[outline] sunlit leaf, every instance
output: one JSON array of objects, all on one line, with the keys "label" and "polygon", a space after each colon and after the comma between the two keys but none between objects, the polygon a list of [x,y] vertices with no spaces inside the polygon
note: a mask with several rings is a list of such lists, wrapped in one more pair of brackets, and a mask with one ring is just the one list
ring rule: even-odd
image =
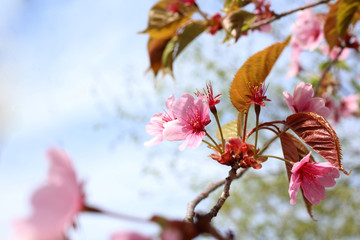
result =
[{"label": "sunlit leaf", "polygon": [[270,72],[274,64],[282,52],[285,46],[288,44],[290,37],[289,37],[283,42],[276,43],[261,51],[250,57],[243,65],[238,71],[235,76],[230,89],[230,96],[232,104],[234,105],[239,112],[245,111],[249,109],[250,105],[246,103],[250,101],[251,90],[249,90],[253,87],[257,87],[261,86]]},{"label": "sunlit leaf", "polygon": [[[289,133],[285,133],[280,136],[280,138],[281,144],[284,156],[284,158],[294,163],[298,162],[300,159],[300,154],[302,155],[304,152],[306,148],[302,143]],[[301,190],[303,198],[308,213],[311,218],[314,219],[312,212],[312,204],[304,197],[303,192]],[[285,162],[285,164],[289,181],[290,181],[291,175],[292,175],[291,170],[293,165],[287,162]]]},{"label": "sunlit leaf", "polygon": [[[237,120],[234,120],[222,126],[222,130],[224,139],[227,140],[230,138],[237,137],[238,137],[237,132]],[[216,136],[220,141],[221,139],[220,132],[218,131],[217,130]]]},{"label": "sunlit leaf", "polygon": [[173,63],[178,55],[184,50],[187,45],[191,42],[198,36],[206,29],[206,27],[205,23],[198,21],[193,21],[195,22],[191,22],[185,26],[184,27],[180,32],[169,41],[164,51],[162,58],[162,63],[165,72],[171,74],[172,76]]},{"label": "sunlit leaf", "polygon": [[181,13],[170,11],[167,9],[169,5],[169,1],[165,0],[161,0],[153,6],[149,12],[149,16],[148,25],[146,29],[139,33],[148,33],[151,38],[168,38],[174,35],[174,34],[180,27],[182,25],[188,21],[196,9],[194,6],[187,6],[189,7],[181,6],[179,10]]},{"label": "sunlit leaf", "polygon": [[239,9],[230,13],[224,18],[223,25],[224,29],[226,29],[227,33],[228,33],[224,41],[226,41],[232,38],[232,37],[235,38],[235,42],[238,40],[242,33],[246,31],[249,26],[256,20],[256,15],[252,13]]},{"label": "sunlit leaf", "polygon": [[286,121],[286,124],[308,145],[325,159],[338,169],[342,171],[346,174],[348,174],[343,168],[341,162],[341,150],[338,138],[335,132],[329,123],[321,116],[315,113],[309,112],[300,112],[289,116]]},{"label": "sunlit leaf", "polygon": [[224,3],[223,12],[227,13],[238,9],[243,7],[247,5],[253,1],[250,0],[225,0]]},{"label": "sunlit leaf", "polygon": [[330,9],[328,14],[327,15],[324,26],[324,32],[325,38],[329,46],[330,51],[336,44],[339,38],[339,36],[338,32],[336,28],[337,18],[337,14],[339,6],[339,1],[334,4],[330,6]]},{"label": "sunlit leaf", "polygon": [[338,34],[339,32],[340,37],[344,37],[344,35],[349,26],[353,19],[354,15],[356,12],[360,7],[360,1],[358,0],[341,0],[339,6],[339,8],[337,12],[337,18],[336,27]]},{"label": "sunlit leaf", "polygon": [[148,52],[150,60],[150,67],[154,73],[155,77],[157,75],[160,69],[162,69],[162,58],[164,50],[171,38],[158,39],[150,38],[149,37],[148,46]]}]

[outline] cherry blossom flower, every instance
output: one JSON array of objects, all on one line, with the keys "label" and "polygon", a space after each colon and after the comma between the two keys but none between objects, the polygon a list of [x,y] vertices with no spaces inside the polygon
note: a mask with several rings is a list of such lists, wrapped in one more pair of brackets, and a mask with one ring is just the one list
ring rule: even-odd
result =
[{"label": "cherry blossom flower", "polygon": [[262,158],[254,159],[254,146],[250,144],[242,142],[242,140],[238,138],[230,138],[225,146],[225,152],[221,154],[218,150],[214,149],[215,153],[210,155],[211,158],[217,161],[222,164],[227,165],[231,165],[236,162],[239,162],[241,167],[246,168],[252,167],[255,169],[259,169],[263,166],[260,164],[265,160]]},{"label": "cherry blossom flower", "polygon": [[297,45],[299,47],[303,50],[309,50],[311,51],[317,48],[320,44],[324,37],[321,22],[314,12],[311,7],[307,9],[299,12],[297,21],[293,24],[291,28],[294,33],[291,42],[291,46]]},{"label": "cherry blossom flower", "polygon": [[218,13],[215,14],[211,17],[209,22],[208,29],[207,31],[212,35],[214,35],[217,31],[221,29],[222,27],[221,23],[222,19],[221,15]]},{"label": "cherry blossom flower", "polygon": [[288,93],[289,92],[284,91],[283,93],[284,99],[289,108],[293,113],[302,112],[313,112],[323,116],[324,118],[329,117],[330,111],[325,105],[325,99],[318,97],[314,97],[314,91],[311,84],[307,84],[301,81],[295,88],[293,96]]},{"label": "cherry blossom flower", "polygon": [[310,153],[301,160],[301,161],[294,164],[291,171],[292,175],[291,176],[289,188],[290,204],[296,204],[296,198],[300,185],[302,189],[304,194],[304,195],[313,205],[317,205],[320,201],[325,199],[326,197],[325,187],[333,187],[336,183],[335,178],[338,178],[340,176],[339,171],[328,162],[322,163],[310,163],[310,157],[311,153]]},{"label": "cherry blossom flower", "polygon": [[[270,18],[274,15],[274,12],[270,10],[271,3],[268,1],[263,0],[259,0],[253,3],[255,3],[255,10],[254,12],[256,16],[256,18],[255,22],[259,22]],[[267,25],[260,26],[258,29],[263,32],[271,32],[272,29],[270,24],[265,24]]]},{"label": "cherry blossom flower", "polygon": [[164,127],[164,123],[175,120],[176,118],[172,110],[175,99],[173,95],[171,95],[166,101],[165,105],[166,103],[167,112],[163,113],[158,113],[154,114],[150,120],[150,121],[146,126],[146,130],[148,134],[155,136],[154,138],[148,141],[143,145],[148,146],[152,146],[161,142],[164,140],[163,133]]},{"label": "cherry blossom flower", "polygon": [[357,94],[353,94],[341,99],[340,104],[338,111],[340,116],[344,118],[350,117],[350,116],[355,114],[359,112],[359,95]]},{"label": "cherry blossom flower", "polygon": [[252,104],[253,103],[257,105],[262,106],[264,107],[265,105],[264,101],[272,101],[268,99],[267,98],[265,95],[268,88],[268,85],[263,84],[259,86],[251,86],[250,89],[251,95],[246,95],[252,100],[246,103],[248,104]]},{"label": "cherry blossom flower", "polygon": [[172,110],[177,119],[175,120],[164,123],[164,128],[163,135],[166,140],[171,141],[177,141],[184,140],[184,142],[180,145],[179,149],[183,150],[187,147],[191,148],[195,148],[199,146],[203,138],[206,134],[205,130],[205,126],[209,124],[211,120],[209,114],[209,105],[206,97],[202,95],[199,95],[196,100],[191,94],[184,93],[180,99],[176,99],[173,105]]},{"label": "cherry blossom flower", "polygon": [[286,76],[287,78],[291,78],[297,76],[299,73],[301,69],[301,66],[300,55],[302,51],[301,48],[296,45],[294,46],[293,46],[290,58],[290,63],[288,71]]},{"label": "cherry blossom flower", "polygon": [[115,233],[111,236],[111,240],[151,240],[151,238],[147,237],[144,236],[138,233],[134,232],[117,232],[119,233]]},{"label": "cherry blossom flower", "polygon": [[213,90],[211,82],[208,82],[206,85],[206,89],[203,89],[203,93],[200,93],[200,91],[195,92],[196,97],[197,96],[204,95],[207,99],[209,106],[210,110],[214,110],[216,111],[215,105],[219,103],[220,103],[220,99],[222,95],[223,94],[219,94],[214,97]]},{"label": "cherry blossom flower", "polygon": [[[320,46],[320,50],[332,60],[334,60],[338,54],[341,49],[341,48],[337,46],[333,47],[332,51],[329,54],[329,46],[325,44],[324,44]],[[342,52],[338,58],[339,61],[343,61],[347,59],[349,57],[350,53],[350,49],[348,48],[344,48],[342,51]]]},{"label": "cherry blossom flower", "polygon": [[31,202],[33,207],[33,211],[30,217],[26,219],[17,220],[14,224],[17,235],[20,239],[35,240],[62,240],[66,239],[65,233],[74,223],[76,217],[81,211],[84,205],[84,194],[82,188],[82,183],[77,180],[77,177],[70,158],[63,150],[57,148],[53,148],[48,151],[47,156],[50,162],[50,166],[47,180],[44,185],[33,194]]},{"label": "cherry blossom flower", "polygon": [[176,13],[174,12],[179,12],[180,6],[182,4],[187,7],[189,7],[195,4],[196,0],[172,0],[174,1],[170,1],[168,5],[167,10]]}]

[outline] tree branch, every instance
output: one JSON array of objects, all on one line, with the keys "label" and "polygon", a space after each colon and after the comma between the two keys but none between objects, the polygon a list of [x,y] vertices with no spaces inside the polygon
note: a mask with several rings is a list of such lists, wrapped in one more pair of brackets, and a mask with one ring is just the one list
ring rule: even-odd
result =
[{"label": "tree branch", "polygon": [[[212,183],[202,192],[198,195],[195,199],[188,203],[187,212],[184,221],[189,222],[193,222],[193,219],[195,215],[195,208],[200,202],[208,197],[210,193],[211,193],[226,183],[226,179],[220,181],[213,183]],[[241,169],[232,180],[234,180],[239,178],[248,170],[246,169]]]},{"label": "tree branch", "polygon": [[283,17],[305,9],[313,7],[318,5],[323,4],[330,2],[330,0],[320,0],[320,1],[310,4],[302,6],[303,7],[296,8],[292,10],[284,12],[280,14],[276,14],[270,18],[262,21],[257,22],[250,26],[247,30],[253,30],[258,28],[264,25],[266,25],[279,19]]},{"label": "tree branch", "polygon": [[323,72],[319,80],[316,85],[314,90],[315,94],[315,96],[317,95],[321,85],[322,85],[322,83],[326,77],[327,74],[335,63],[337,62],[344,48],[342,46],[340,50],[338,53],[335,57],[328,65]]},{"label": "tree branch", "polygon": [[[225,202],[226,200],[230,195],[229,190],[230,192],[230,187],[233,180],[237,178],[238,176],[238,174],[236,174],[238,168],[239,170],[240,166],[241,165],[237,164],[233,166],[229,172],[229,174],[225,181],[224,189],[221,195],[216,204],[205,216],[209,222],[215,217],[217,216],[217,214]],[[244,171],[239,172],[240,176],[238,177],[241,177],[241,176],[247,169],[242,170]]]}]

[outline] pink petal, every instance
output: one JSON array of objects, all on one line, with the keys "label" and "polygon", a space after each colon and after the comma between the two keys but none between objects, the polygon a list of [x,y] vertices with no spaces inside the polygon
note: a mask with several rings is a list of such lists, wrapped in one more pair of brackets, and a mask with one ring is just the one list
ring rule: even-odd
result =
[{"label": "pink petal", "polygon": [[288,193],[289,191],[290,200],[290,204],[292,204],[292,205],[296,204],[296,198],[299,188],[301,184],[301,175],[297,173],[294,173],[291,175],[289,187]]},{"label": "pink petal", "polygon": [[293,166],[291,171],[293,174],[298,172],[302,167],[310,161],[310,157],[311,153],[310,151],[309,154],[304,157],[304,158],[300,160],[300,162],[295,163]]},{"label": "pink petal", "polygon": [[181,123],[178,118],[177,120],[172,121],[164,124],[164,128],[163,135],[166,140],[171,141],[177,141],[186,139],[186,138],[190,133],[191,130],[188,130],[184,128],[182,123]]},{"label": "pink petal", "polygon": [[309,112],[314,112],[326,118],[330,115],[330,109],[325,106],[325,100],[322,98],[317,97],[312,99],[311,98],[310,104],[307,110]]},{"label": "pink petal", "polygon": [[185,140],[180,146],[179,148],[181,151],[184,150],[186,146],[190,148],[197,148],[201,144],[202,140],[206,133],[204,132],[198,132],[200,133],[195,133],[189,134]]},{"label": "pink petal", "polygon": [[304,194],[304,195],[313,205],[317,205],[320,201],[320,200],[324,200],[326,197],[325,187],[319,184],[314,178],[310,178],[304,177],[301,186],[303,190]]},{"label": "pink petal", "polygon": [[311,84],[305,84],[304,82],[300,82],[296,87],[294,91],[293,98],[294,105],[296,108],[297,112],[301,112],[308,108],[309,104],[310,106],[310,101],[312,98],[314,94],[314,92]]},{"label": "pink petal", "polygon": [[135,232],[118,232],[120,233],[116,233],[111,236],[111,240],[151,240],[151,238],[147,237],[144,236]]},{"label": "pink petal", "polygon": [[296,113],[295,108],[294,110],[293,98],[288,92],[284,91],[283,93],[284,99],[287,105],[291,111],[292,113]]}]

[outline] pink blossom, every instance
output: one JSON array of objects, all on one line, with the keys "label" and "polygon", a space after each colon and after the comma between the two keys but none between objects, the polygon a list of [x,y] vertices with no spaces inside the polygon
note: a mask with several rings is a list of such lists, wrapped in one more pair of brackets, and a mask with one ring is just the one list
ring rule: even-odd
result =
[{"label": "pink blossom", "polygon": [[323,116],[324,118],[329,117],[330,111],[325,105],[325,99],[318,97],[314,97],[314,91],[311,84],[305,84],[304,82],[300,82],[296,87],[294,91],[293,96],[288,93],[289,92],[284,91],[283,93],[284,99],[289,108],[293,113],[302,112],[313,112]]},{"label": "pink blossom", "polygon": [[341,100],[340,105],[338,110],[340,116],[345,118],[355,114],[359,112],[359,95],[355,94],[352,94],[342,99]]},{"label": "pink blossom", "polygon": [[[325,44],[320,46],[320,50],[332,60],[334,60],[338,54],[341,49],[340,47],[336,46],[334,47],[330,53],[329,52],[329,46]],[[344,48],[338,59],[340,61],[346,60],[349,57],[350,53],[350,49],[348,48]]]},{"label": "pink blossom", "polygon": [[175,120],[176,118],[172,110],[175,99],[173,95],[171,95],[166,101],[167,112],[165,113],[158,113],[154,114],[150,120],[150,121],[146,126],[146,130],[148,134],[155,136],[154,138],[148,141],[143,145],[148,146],[152,146],[161,142],[164,140],[163,134],[164,128],[164,123]]},{"label": "pink blossom", "polygon": [[47,156],[50,162],[50,166],[47,180],[44,185],[33,193],[31,202],[34,210],[29,218],[18,220],[14,223],[17,235],[20,239],[37,240],[62,240],[66,239],[65,234],[66,230],[74,224],[75,218],[81,211],[84,205],[84,195],[82,189],[82,184],[78,181],[70,157],[62,150],[57,148],[53,148],[48,151]]},{"label": "pink blossom", "polygon": [[111,240],[151,240],[151,238],[147,237],[144,236],[138,233],[134,232],[120,232],[116,233],[111,236]]},{"label": "pink blossom", "polygon": [[264,101],[272,101],[268,99],[267,98],[265,95],[268,88],[268,85],[264,85],[266,84],[264,83],[259,86],[250,86],[250,90],[251,94],[246,96],[250,98],[250,101],[246,103],[249,104],[255,104],[264,107],[265,105]]},{"label": "pink blossom", "polygon": [[290,63],[288,71],[286,77],[290,78],[294,77],[298,75],[301,69],[301,66],[300,55],[302,51],[296,44],[295,46],[293,46],[290,58]]},{"label": "pink blossom", "polygon": [[310,153],[301,160],[301,161],[294,164],[291,173],[292,173],[289,186],[290,204],[296,204],[296,198],[300,185],[302,189],[304,194],[304,195],[313,205],[317,205],[320,201],[325,199],[326,197],[325,187],[333,187],[336,183],[335,178],[338,178],[340,176],[339,171],[328,162],[322,163],[310,163],[310,157],[311,153]]},{"label": "pink blossom", "polygon": [[[274,14],[275,13],[271,10],[270,9],[271,4],[270,1],[261,0],[257,0],[259,1],[254,2],[255,6],[255,8],[254,12],[256,16],[256,18],[255,22],[260,22],[266,19],[270,19]],[[272,31],[272,28],[270,24],[265,24],[267,25],[263,25],[258,28],[259,31],[266,32],[268,33]]]},{"label": "pink blossom", "polygon": [[307,9],[299,12],[297,21],[293,24],[291,28],[294,33],[291,42],[292,46],[296,45],[303,50],[309,50],[311,51],[318,47],[323,39],[323,34],[322,25],[319,19],[310,7]]},{"label": "pink blossom", "polygon": [[172,111],[177,118],[176,120],[171,121],[164,123],[164,128],[163,135],[165,139],[171,141],[175,141],[184,140],[184,142],[180,145],[179,149],[183,150],[187,147],[191,148],[195,148],[199,146],[203,138],[206,134],[205,130],[205,126],[209,124],[211,120],[209,114],[209,105],[206,97],[202,95],[198,96],[196,100],[191,94],[184,93],[180,99],[176,99],[173,105]]},{"label": "pink blossom", "polygon": [[200,93],[200,91],[195,92],[196,97],[197,96],[204,95],[207,99],[209,106],[210,110],[212,111],[216,111],[216,109],[215,105],[219,103],[220,103],[220,99],[222,95],[223,94],[219,94],[214,97],[213,90],[211,82],[208,82],[206,85],[206,89],[203,89],[203,93]]}]

